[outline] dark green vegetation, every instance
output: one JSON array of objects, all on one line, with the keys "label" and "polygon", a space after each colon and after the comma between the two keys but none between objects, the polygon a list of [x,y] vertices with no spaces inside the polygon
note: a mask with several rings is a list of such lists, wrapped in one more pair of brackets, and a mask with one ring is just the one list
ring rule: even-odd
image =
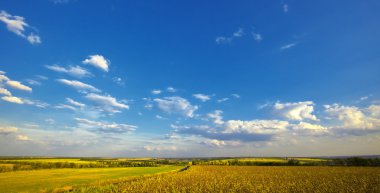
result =
[{"label": "dark green vegetation", "polygon": [[152,159],[148,158],[132,159],[121,159],[99,158],[24,158],[10,157],[0,158],[0,172],[4,172],[26,170],[47,169],[70,168],[105,168],[128,167],[158,167],[164,165],[185,165],[189,163],[175,160],[165,159]]}]

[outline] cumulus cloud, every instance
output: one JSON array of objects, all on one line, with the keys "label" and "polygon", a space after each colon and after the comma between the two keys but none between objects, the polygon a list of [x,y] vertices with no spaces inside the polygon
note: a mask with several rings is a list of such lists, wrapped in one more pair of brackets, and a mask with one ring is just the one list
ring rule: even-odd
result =
[{"label": "cumulus cloud", "polygon": [[4,96],[0,98],[3,100],[11,103],[21,104],[24,104],[23,100],[20,98],[12,96]]},{"label": "cumulus cloud", "polygon": [[182,115],[186,117],[192,118],[194,116],[194,112],[198,109],[198,106],[194,106],[187,100],[183,98],[176,96],[171,97],[157,98],[153,100],[157,104],[158,108],[167,113],[172,114],[178,114]]},{"label": "cumulus cloud", "polygon": [[10,96],[13,95],[9,92],[11,91],[6,90],[8,89],[2,88],[0,86],[0,94],[3,95]]},{"label": "cumulus cloud", "polygon": [[77,77],[79,78],[92,76],[92,74],[90,72],[83,68],[79,66],[71,66],[65,67],[67,68],[55,64],[53,65],[46,65],[45,67],[50,70],[57,72],[64,73],[72,76]]},{"label": "cumulus cloud", "polygon": [[301,121],[300,123],[292,125],[292,129],[297,132],[303,134],[323,134],[328,133],[328,128],[318,124],[313,124]]},{"label": "cumulus cloud", "polygon": [[28,141],[29,139],[29,137],[25,135],[17,135],[16,139],[20,141]]},{"label": "cumulus cloud", "polygon": [[22,90],[31,92],[32,90],[33,89],[29,87],[25,85],[24,85],[18,81],[8,80],[6,83],[6,85],[14,89]]},{"label": "cumulus cloud", "polygon": [[[325,111],[331,119],[337,120],[341,124],[333,126],[336,128],[347,129],[372,130],[380,130],[380,119],[371,116],[373,112],[369,115],[366,115],[362,110],[357,107],[353,106],[344,106],[336,104],[332,104],[334,105],[325,105]],[[378,108],[374,108],[376,112],[376,110]]]},{"label": "cumulus cloud", "polygon": [[311,101],[303,101],[305,102],[285,103],[276,102],[273,107],[275,113],[279,114],[284,117],[290,120],[297,120],[301,121],[305,119],[314,120],[314,121],[318,120],[316,116],[312,114],[314,110],[314,103]]},{"label": "cumulus cloud", "polygon": [[105,95],[100,95],[92,93],[85,95],[85,98],[89,100],[97,107],[103,111],[111,113],[117,113],[121,112],[122,109],[129,109],[129,106],[120,102],[117,101],[116,98],[113,97],[108,95],[104,96]]},{"label": "cumulus cloud", "polygon": [[280,50],[286,50],[291,48],[297,45],[297,43],[289,43],[291,44],[287,44],[285,45],[280,47]]},{"label": "cumulus cloud", "polygon": [[94,92],[100,92],[100,90],[91,85],[87,84],[84,83],[79,81],[73,80],[62,79],[58,79],[57,81],[64,84],[74,88],[79,91],[81,92],[85,92],[89,91]]},{"label": "cumulus cloud", "polygon": [[211,99],[212,98],[208,95],[203,94],[199,93],[200,94],[193,94],[193,97],[203,102],[205,102]]},{"label": "cumulus cloud", "polygon": [[39,36],[32,33],[31,33],[28,35],[25,34],[26,29],[34,29],[28,25],[25,21],[25,18],[24,18],[20,16],[14,16],[2,10],[0,13],[0,21],[1,21],[6,24],[6,28],[10,31],[21,37],[25,38],[26,40],[32,44],[37,44],[41,43],[41,39]]},{"label": "cumulus cloud", "polygon": [[151,91],[152,94],[157,95],[161,93],[162,93],[162,91],[157,89],[155,89]]},{"label": "cumulus cloud", "polygon": [[103,56],[101,55],[91,55],[81,63],[86,64],[88,64],[100,69],[106,72],[108,72],[110,63],[110,61]]},{"label": "cumulus cloud", "polygon": [[237,133],[258,134],[276,134],[284,131],[288,128],[289,124],[290,123],[286,121],[272,120],[254,120],[250,121],[234,120],[230,120],[226,122],[226,126],[224,132],[225,133]]},{"label": "cumulus cloud", "polygon": [[48,104],[48,103],[37,100],[33,100],[24,98],[25,99],[22,99],[23,102],[28,105],[32,105],[40,108],[45,108],[51,105]]},{"label": "cumulus cloud", "polygon": [[214,112],[210,113],[207,114],[208,117],[214,121],[212,122],[218,125],[224,124],[223,118],[221,114],[224,112],[220,110],[215,110]]},{"label": "cumulus cloud", "polygon": [[0,124],[0,135],[6,135],[14,133],[17,133],[18,132],[18,128],[10,126],[1,126]]},{"label": "cumulus cloud", "polygon": [[218,147],[218,148],[226,146],[227,144],[226,142],[222,140],[213,139],[211,140],[207,140],[203,142],[205,144],[212,147]]},{"label": "cumulus cloud", "polygon": [[81,128],[82,127],[91,129],[95,129],[98,131],[106,133],[124,133],[128,132],[133,131],[137,128],[137,126],[125,124],[111,123],[99,121],[94,121],[86,119],[80,118],[75,118]]}]

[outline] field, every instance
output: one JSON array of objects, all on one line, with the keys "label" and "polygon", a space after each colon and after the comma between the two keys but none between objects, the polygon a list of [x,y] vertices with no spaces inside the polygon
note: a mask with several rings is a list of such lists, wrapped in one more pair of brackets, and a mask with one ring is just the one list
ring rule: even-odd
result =
[{"label": "field", "polygon": [[74,192],[175,192],[274,192],[380,192],[380,168],[368,167],[327,167],[311,166],[307,167],[303,166],[191,166],[190,169],[183,172],[157,175],[130,180],[126,179],[122,180],[118,180],[99,185],[88,185],[75,187]]},{"label": "field", "polygon": [[[0,193],[25,192],[109,192],[338,192],[380,192],[380,166],[380,158],[369,159],[356,157],[335,159],[309,158],[253,157],[241,158],[177,158],[160,159],[148,158],[46,158],[42,157],[36,158],[16,158],[2,157],[0,161]],[[190,166],[187,170],[178,172],[186,166]]]},{"label": "field", "polygon": [[37,192],[42,189],[50,189],[59,187],[75,185],[85,183],[89,183],[101,180],[113,179],[125,177],[146,175],[175,170],[181,168],[177,166],[168,166],[166,167],[141,167],[119,168],[96,168],[74,169],[51,169],[35,170],[0,173],[0,192]]}]

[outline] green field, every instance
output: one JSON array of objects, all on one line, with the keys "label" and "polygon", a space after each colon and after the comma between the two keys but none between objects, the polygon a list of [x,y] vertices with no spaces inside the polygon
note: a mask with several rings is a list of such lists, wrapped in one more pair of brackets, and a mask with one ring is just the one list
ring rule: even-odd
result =
[{"label": "green field", "polygon": [[9,192],[38,192],[39,190],[55,188],[93,182],[100,180],[114,179],[118,178],[136,176],[146,175],[171,171],[181,168],[177,166],[168,166],[166,167],[143,167],[121,168],[97,168],[75,169],[51,169],[41,170],[21,171],[0,173],[0,192],[8,193]]}]

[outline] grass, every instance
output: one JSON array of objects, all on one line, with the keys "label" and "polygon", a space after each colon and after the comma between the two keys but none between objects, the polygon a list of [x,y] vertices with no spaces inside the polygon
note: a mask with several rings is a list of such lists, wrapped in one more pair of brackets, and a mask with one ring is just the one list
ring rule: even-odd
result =
[{"label": "grass", "polygon": [[76,185],[86,183],[91,183],[100,180],[114,179],[124,177],[139,176],[171,171],[181,168],[176,166],[168,166],[166,167],[144,167],[122,168],[97,168],[75,169],[54,169],[42,170],[24,171],[0,173],[0,192],[5,191],[10,193],[17,192],[37,192],[44,189],[46,190],[60,187]]},{"label": "grass", "polygon": [[232,192],[236,193],[255,192],[363,192],[376,193],[380,192],[380,168],[376,167],[348,167],[302,166],[192,166],[189,170],[178,173],[171,173],[138,178],[133,180],[129,179],[111,181],[107,183],[103,183],[88,185],[83,185],[74,187],[73,193],[88,192],[111,192],[116,193],[126,192],[130,193],[137,192],[147,192],[151,193],[160,192]]}]

